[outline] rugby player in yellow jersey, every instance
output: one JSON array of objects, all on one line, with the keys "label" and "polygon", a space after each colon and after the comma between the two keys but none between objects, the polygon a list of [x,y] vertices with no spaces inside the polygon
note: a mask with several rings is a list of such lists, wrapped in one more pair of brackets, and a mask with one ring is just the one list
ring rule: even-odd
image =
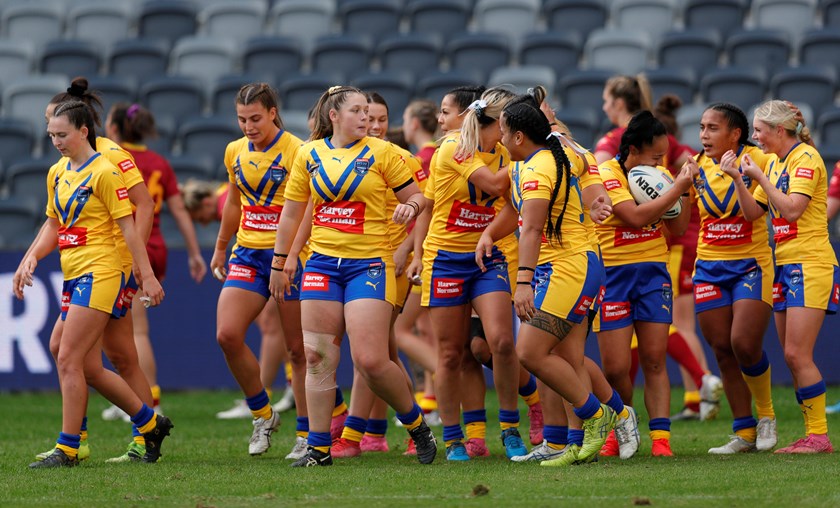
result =
[{"label": "rugby player in yellow jersey", "polygon": [[[283,129],[276,93],[266,83],[254,83],[242,86],[235,98],[237,118],[244,137],[230,143],[226,149],[224,162],[228,172],[229,190],[223,211],[216,246],[210,267],[216,278],[225,281],[219,297],[217,316],[217,339],[230,369],[245,396],[247,404],[253,416],[253,429],[248,452],[253,456],[264,454],[271,447],[271,435],[280,424],[280,417],[271,407],[269,397],[261,380],[259,363],[245,341],[246,330],[264,308],[269,297],[269,274],[275,233],[284,201],[283,192],[301,140]],[[300,327],[300,307],[298,300],[299,277],[292,283],[296,289],[283,304],[278,306],[286,343],[291,350],[302,352],[302,333]],[[303,439],[308,430],[305,409],[302,403],[298,406],[299,415],[297,433]],[[226,248],[235,232],[237,241],[226,264]],[[299,265],[300,245],[292,252],[294,265]],[[296,366],[298,379],[302,378],[302,362],[298,361]]]},{"label": "rugby player in yellow jersey", "polygon": [[[290,249],[304,216],[309,199],[314,204],[310,242],[313,253],[306,265],[301,286],[302,320],[307,361],[306,392],[310,422],[307,454],[291,466],[304,467],[331,465],[330,417],[334,406],[335,377],[340,351],[334,339],[348,332],[354,364],[375,394],[383,399],[393,408],[415,442],[418,459],[423,464],[432,463],[436,453],[435,440],[412,396],[409,380],[404,370],[391,360],[388,344],[391,313],[396,301],[396,286],[388,226],[390,220],[404,224],[416,216],[423,205],[420,192],[404,160],[391,144],[368,136],[368,102],[366,94],[353,87],[334,85],[323,94],[316,105],[316,119],[311,141],[302,146],[292,168],[285,195],[286,203],[280,219],[271,270],[271,293],[281,303],[290,290],[289,276],[285,270]],[[391,218],[386,215],[386,195],[392,191],[400,201]]]},{"label": "rugby player in yellow jersey", "polygon": [[[726,454],[772,449],[777,441],[775,416],[771,395],[770,364],[762,347],[763,337],[771,314],[773,259],[768,241],[767,226],[763,217],[750,221],[745,218],[734,189],[742,177],[737,168],[747,156],[760,167],[765,169],[770,158],[749,140],[749,127],[746,115],[736,106],[725,102],[710,105],[704,112],[700,124],[700,141],[704,147],[693,166],[695,183],[691,190],[691,198],[699,207],[700,225],[694,274],[694,294],[698,320],[704,336],[714,351],[721,374],[723,385],[733,416],[733,435],[727,444],[709,449],[710,454]],[[759,184],[754,180],[746,177],[743,182],[750,193],[754,193]],[[756,402],[758,420],[753,416],[752,399]]]},{"label": "rugby player in yellow jersey", "polygon": [[146,448],[142,460],[155,463],[160,456],[160,445],[172,427],[171,422],[148,407],[122,378],[102,366],[100,338],[111,315],[120,315],[119,302],[125,280],[113,233],[115,223],[119,226],[127,244],[137,262],[139,281],[147,291],[149,305],[158,305],[165,294],[154,276],[141,239],[135,230],[125,184],[120,171],[96,150],[95,122],[92,110],[83,101],[73,100],[57,105],[48,123],[48,132],[55,146],[66,158],[52,167],[47,179],[48,202],[45,226],[23,263],[23,277],[15,289],[17,296],[22,299],[24,286],[32,284],[32,275],[38,262],[58,246],[65,280],[62,295],[62,329],[58,339],[57,362],[63,405],[62,429],[55,448],[48,457],[30,464],[30,468],[50,468],[77,465],[82,422],[87,404],[89,383],[127,412],[145,440]]},{"label": "rugby player in yellow jersey", "polygon": [[753,138],[771,158],[765,171],[749,156],[742,157],[740,168],[745,176],[757,182],[759,188],[752,194],[740,177],[741,173],[734,163],[721,165],[734,180],[738,199],[745,219],[752,221],[760,218],[769,210],[774,234],[776,267],[773,285],[773,307],[776,326],[788,365],[793,377],[797,398],[805,420],[805,436],[775,453],[831,453],[833,449],[828,437],[825,407],[825,382],[813,359],[813,349],[826,313],[835,313],[840,303],[840,281],[836,256],[829,242],[826,217],[827,173],[822,157],[810,144],[810,131],[797,118],[796,114],[785,101],[771,100],[756,108],[753,124]]}]

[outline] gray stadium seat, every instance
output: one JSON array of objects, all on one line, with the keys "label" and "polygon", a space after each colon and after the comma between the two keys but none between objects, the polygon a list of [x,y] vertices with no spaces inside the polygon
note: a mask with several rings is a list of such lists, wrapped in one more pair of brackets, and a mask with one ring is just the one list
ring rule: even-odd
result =
[{"label": "gray stadium seat", "polygon": [[322,94],[330,87],[337,83],[330,75],[324,74],[313,74],[288,77],[280,84],[279,89],[282,103],[285,108],[296,110],[309,110],[314,106]]},{"label": "gray stadium seat", "polygon": [[[677,121],[680,133],[679,138],[681,143],[688,145],[698,152],[703,148],[699,140],[700,126],[702,115],[709,104],[691,105],[684,105],[677,113]],[[751,118],[749,120],[751,124]]]},{"label": "gray stadium seat", "polygon": [[442,47],[439,36],[435,34],[412,33],[391,36],[383,39],[377,46],[377,54],[383,70],[398,71],[409,71],[415,76],[419,76],[433,70],[437,69],[440,61]]},{"label": "gray stadium seat", "polygon": [[368,39],[357,35],[333,35],[322,37],[316,40],[312,54],[312,68],[314,72],[329,73],[340,73],[346,77],[350,77],[367,72],[371,60],[372,48]]},{"label": "gray stadium seat", "polygon": [[186,120],[179,126],[177,136],[182,154],[209,160],[214,165],[223,161],[225,149],[228,143],[243,136],[237,125],[235,116],[227,115],[225,116],[203,117],[194,117]]},{"label": "gray stadium seat", "polygon": [[339,17],[345,34],[366,36],[376,41],[393,32],[397,32],[400,21],[402,5],[399,0],[344,0],[338,5]]},{"label": "gray stadium seat", "polygon": [[766,77],[763,69],[752,67],[729,67],[711,71],[704,76],[700,83],[702,98],[703,102],[729,102],[737,105],[746,112],[750,107],[763,101],[766,90]]},{"label": "gray stadium seat", "polygon": [[31,124],[23,120],[12,118],[4,118],[0,120],[0,161],[3,167],[10,167],[19,160],[30,157],[35,143],[33,128]]},{"label": "gray stadium seat", "polygon": [[779,30],[787,33],[795,42],[805,30],[815,25],[817,0],[752,0],[751,10],[755,23],[758,28],[773,30]]},{"label": "gray stadium seat", "polygon": [[267,10],[267,3],[261,0],[227,0],[223,2],[215,2],[205,6],[201,10],[198,17],[201,27],[201,33],[206,36],[233,39],[240,45],[250,38],[261,33],[266,20]]},{"label": "gray stadium seat", "polygon": [[352,84],[367,92],[377,92],[388,102],[389,115],[389,123],[395,125],[401,125],[404,111],[414,94],[414,78],[411,73],[404,71],[395,71],[387,72],[362,74],[352,81]]},{"label": "gray stadium seat", "polygon": [[645,32],[616,31],[609,29],[602,29],[594,32],[590,35],[584,47],[584,55],[587,68],[610,69],[617,73],[631,75],[639,72],[648,66],[648,62],[651,51],[651,39]]},{"label": "gray stadium seat", "polygon": [[[40,208],[37,201],[30,196],[21,196],[17,195],[0,199],[0,243],[7,249],[26,249],[35,237],[36,228],[44,214],[44,210]],[[42,180],[42,192],[47,193]]]},{"label": "gray stadium seat", "polygon": [[68,13],[66,34],[68,38],[94,41],[105,47],[109,47],[117,41],[126,38],[133,29],[134,16],[129,5],[109,2],[72,5]]},{"label": "gray stadium seat", "polygon": [[232,73],[234,69],[234,61],[236,57],[236,45],[234,41],[217,37],[189,36],[180,39],[175,45],[170,55],[171,69],[173,73],[185,76],[191,76],[202,80],[207,87],[221,76]]},{"label": "gray stadium seat", "polygon": [[773,98],[785,100],[798,104],[804,103],[809,105],[814,112],[818,114],[832,105],[837,87],[837,72],[831,67],[816,67],[802,66],[793,68],[783,69],[776,72],[770,82],[770,93]]},{"label": "gray stadium seat", "polygon": [[472,4],[472,0],[410,0],[406,8],[406,16],[409,20],[411,32],[418,33],[439,34],[447,40],[463,32],[470,19]]},{"label": "gray stadium seat", "polygon": [[662,67],[655,69],[649,69],[644,72],[650,84],[652,90],[654,105],[664,94],[673,94],[677,96],[682,100],[683,104],[689,104],[693,102],[694,95],[696,91],[696,74],[689,68],[675,68]]},{"label": "gray stadium seat", "polygon": [[543,9],[547,22],[550,31],[576,31],[584,38],[588,37],[589,33],[606,25],[608,14],[604,0],[546,0]]},{"label": "gray stadium seat", "polygon": [[220,78],[214,83],[210,95],[210,107],[212,115],[232,118],[236,117],[235,99],[241,87],[247,84],[260,81],[259,77],[245,74],[231,74]]},{"label": "gray stadium seat", "polygon": [[439,106],[442,99],[448,91],[457,87],[464,86],[477,86],[483,82],[474,75],[460,71],[454,70],[446,72],[434,72],[423,76],[418,83],[416,92],[416,96],[431,100]]},{"label": "gray stadium seat", "polygon": [[[183,154],[181,155],[167,155],[166,158],[172,168],[178,182],[183,183],[190,179],[196,179],[209,181],[215,179],[214,169],[217,164],[221,163],[221,159],[217,160],[210,160],[209,158],[199,157],[189,154]],[[231,139],[222,146],[223,151],[228,142],[235,140]]]},{"label": "gray stadium seat", "polygon": [[306,140],[309,136],[310,133],[308,125],[308,111],[304,110],[282,110],[281,115],[284,129],[301,139]]},{"label": "gray stadium seat", "polygon": [[835,107],[822,113],[819,117],[817,125],[817,130],[820,136],[820,144],[835,145],[840,145],[840,108]]},{"label": "gray stadium seat", "polygon": [[300,43],[291,37],[263,36],[248,40],[245,45],[242,62],[243,72],[276,82],[285,76],[299,73],[303,60],[303,55]]},{"label": "gray stadium seat", "polygon": [[822,18],[823,26],[835,28],[840,28],[840,0],[820,0],[820,9],[822,13]]},{"label": "gray stadium seat", "polygon": [[612,10],[612,19],[616,27],[624,31],[638,31],[647,33],[653,41],[657,40],[667,31],[672,29],[676,12],[676,0],[613,0],[611,4]]},{"label": "gray stadium seat", "polygon": [[90,89],[100,92],[100,98],[103,104],[103,110],[106,116],[112,105],[119,102],[124,102],[131,103],[135,101],[137,96],[137,86],[134,79],[121,76],[110,75],[106,76],[91,76],[89,79],[89,85]]},{"label": "gray stadium seat", "polygon": [[607,70],[590,69],[573,72],[561,78],[558,84],[558,94],[564,108],[573,108],[588,109],[598,113],[600,119],[603,102],[603,91],[607,80],[615,74],[611,71]]},{"label": "gray stadium seat", "polygon": [[269,16],[269,33],[276,35],[291,37],[302,42],[304,48],[310,48],[317,37],[331,33],[332,29],[332,19],[335,12],[335,3],[331,0],[279,0],[272,7]]},{"label": "gray stadium seat", "polygon": [[481,33],[473,33],[471,34],[463,34],[452,39],[449,43],[447,49],[450,61],[450,68],[469,73],[474,72],[480,73],[482,81],[486,79],[490,72],[496,68],[507,65],[512,54],[510,41],[504,35]]},{"label": "gray stadium seat", "polygon": [[684,7],[684,22],[686,30],[716,30],[724,39],[732,32],[743,28],[749,0],[686,0]]},{"label": "gray stadium seat", "polygon": [[528,89],[537,85],[543,85],[547,90],[547,95],[549,98],[553,96],[555,90],[556,76],[552,68],[545,66],[536,66],[506,67],[502,67],[498,68],[491,73],[488,82],[488,87],[510,85],[506,87],[513,90],[518,94],[526,93]]},{"label": "gray stadium seat", "polygon": [[49,168],[56,163],[60,154],[50,145],[48,155],[43,158],[25,158],[8,167],[6,171],[6,181],[10,195],[29,196],[36,200],[42,213],[47,200],[46,178]]},{"label": "gray stadium seat", "polygon": [[35,52],[33,44],[27,41],[17,40],[10,40],[0,39],[0,85],[5,85],[18,78],[29,75],[32,71],[34,67],[35,57]]},{"label": "gray stadium seat", "polygon": [[68,78],[62,75],[40,75],[36,76],[26,77],[15,80],[5,87],[3,91],[3,116],[20,118],[26,120],[34,127],[40,129],[44,126],[44,116],[46,106],[55,95],[66,90],[68,86]]},{"label": "gray stadium seat", "polygon": [[571,107],[569,108],[564,107],[556,111],[557,118],[566,124],[572,136],[578,143],[587,148],[594,149],[595,138],[598,121],[598,115],[590,109],[584,109]]},{"label": "gray stadium seat", "polygon": [[543,65],[551,67],[559,78],[577,68],[582,49],[582,38],[577,32],[547,32],[529,34],[524,37],[520,45],[519,62],[523,65]]},{"label": "gray stadium seat", "polygon": [[91,41],[81,40],[55,40],[47,43],[43,50],[40,65],[41,73],[62,74],[70,77],[96,75],[102,63],[101,46]]},{"label": "gray stadium seat", "polygon": [[187,0],[149,0],[141,5],[138,22],[138,33],[140,37],[157,38],[163,39],[173,44],[182,37],[194,35],[197,29],[197,10],[195,5]]},{"label": "gray stadium seat", "polygon": [[658,50],[658,62],[660,66],[674,68],[678,67],[689,68],[699,75],[707,70],[717,67],[721,46],[721,38],[716,31],[706,29],[700,30],[694,30],[678,31],[666,33],[660,42]]},{"label": "gray stadium seat", "polygon": [[63,33],[64,17],[63,7],[59,4],[28,2],[17,2],[5,6],[0,15],[3,29],[2,34],[4,38],[11,40],[24,40],[30,42],[38,49],[42,48],[48,41],[58,38]]},{"label": "gray stadium seat", "polygon": [[165,74],[168,64],[169,46],[165,40],[145,38],[147,39],[127,39],[116,42],[112,48],[109,60],[109,70],[111,74],[134,78],[139,82]]},{"label": "gray stadium seat", "polygon": [[517,41],[525,34],[536,31],[540,8],[540,0],[477,0],[474,11],[474,19],[478,31],[490,33],[500,33],[506,35],[513,41]]},{"label": "gray stadium seat", "polygon": [[799,54],[799,60],[801,65],[824,66],[831,66],[835,69],[840,69],[840,37],[840,23],[837,27],[811,30],[805,33],[800,41]]},{"label": "gray stadium seat", "polygon": [[732,34],[726,42],[726,50],[729,60],[729,65],[746,66],[756,66],[768,69],[774,69],[786,66],[790,57],[791,49],[789,37],[786,33],[776,30],[741,30]]},{"label": "gray stadium seat", "polygon": [[168,118],[176,125],[185,118],[202,114],[204,107],[204,88],[201,82],[193,78],[181,76],[169,76],[151,79],[142,85],[139,92],[140,101],[152,112],[157,119]]},{"label": "gray stadium seat", "polygon": [[175,121],[167,117],[155,117],[155,128],[158,136],[150,138],[146,138],[145,143],[149,149],[162,154],[170,154],[173,148],[175,135]]}]

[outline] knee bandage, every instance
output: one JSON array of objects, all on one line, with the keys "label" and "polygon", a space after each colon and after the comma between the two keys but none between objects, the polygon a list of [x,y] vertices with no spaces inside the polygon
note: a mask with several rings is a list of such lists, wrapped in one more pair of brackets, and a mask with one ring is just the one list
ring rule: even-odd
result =
[{"label": "knee bandage", "polygon": [[305,382],[305,390],[318,391],[325,391],[334,390],[337,386],[335,377],[340,355],[340,347],[334,344],[334,335],[322,333],[303,331],[303,338],[304,347],[309,358],[314,354],[321,358],[315,365],[307,359],[307,372]]}]

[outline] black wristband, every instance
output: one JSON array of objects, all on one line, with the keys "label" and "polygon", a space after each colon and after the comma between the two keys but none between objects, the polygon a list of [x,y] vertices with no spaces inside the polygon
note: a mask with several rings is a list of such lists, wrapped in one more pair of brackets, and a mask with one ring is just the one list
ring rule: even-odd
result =
[{"label": "black wristband", "polygon": [[530,286],[531,285],[531,281],[517,281],[516,284],[519,285],[526,285]]},{"label": "black wristband", "polygon": [[518,270],[519,272],[526,271],[535,272],[535,269],[530,267],[519,267]]},{"label": "black wristband", "polygon": [[690,197],[690,194],[688,193],[684,193],[683,192],[682,197]]},{"label": "black wristband", "polygon": [[273,255],[274,257],[278,257],[287,258],[288,256],[288,254],[278,253],[279,252],[274,252]]},{"label": "black wristband", "polygon": [[271,270],[274,271],[278,271],[282,272],[283,270],[283,268],[279,268],[272,266],[271,265]]}]

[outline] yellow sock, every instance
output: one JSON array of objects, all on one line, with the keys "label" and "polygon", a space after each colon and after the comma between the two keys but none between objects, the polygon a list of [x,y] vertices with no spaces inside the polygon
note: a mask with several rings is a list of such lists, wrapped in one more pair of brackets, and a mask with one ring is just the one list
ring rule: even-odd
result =
[{"label": "yellow sock", "polygon": [[255,418],[262,418],[266,420],[270,419],[272,414],[272,408],[270,403],[257,410],[251,410],[252,414]]},{"label": "yellow sock", "polygon": [[627,406],[624,406],[623,410],[618,414],[618,418],[622,418],[625,419],[629,417],[630,415],[629,411],[627,408]]},{"label": "yellow sock", "polygon": [[265,388],[266,393],[268,396],[270,400],[271,398],[273,393],[271,388]]},{"label": "yellow sock", "polygon": [[701,401],[699,390],[695,390],[691,391],[686,391],[684,394],[684,405],[695,404],[699,404]]},{"label": "yellow sock", "polygon": [[285,374],[287,382],[288,383],[290,384],[292,380],[292,376],[293,372],[292,370],[292,366],[290,362],[286,362],[285,365]]},{"label": "yellow sock", "polygon": [[323,453],[329,453],[330,449],[330,446],[314,446],[316,447],[312,447],[316,450]]},{"label": "yellow sock", "polygon": [[599,418],[603,416],[604,415],[603,406],[601,406],[592,417],[593,418]]},{"label": "yellow sock", "polygon": [[671,435],[670,431],[660,430],[653,430],[649,432],[649,436],[652,441],[660,439],[670,439],[670,435]]},{"label": "yellow sock", "polygon": [[523,401],[530,407],[540,402],[540,399],[538,390],[536,390],[531,394],[526,396],[522,396]]},{"label": "yellow sock", "polygon": [[444,443],[447,448],[453,444],[453,443],[461,441],[460,439],[457,439],[453,440],[448,440]]},{"label": "yellow sock", "polygon": [[466,439],[486,439],[486,422],[480,421],[478,422],[467,423],[465,426],[466,435]]},{"label": "yellow sock", "polygon": [[307,432],[309,431],[296,431],[296,437],[298,437],[307,438],[309,433]]},{"label": "yellow sock", "polygon": [[552,449],[555,450],[561,450],[565,448],[567,444],[552,443],[546,442],[547,446]]},{"label": "yellow sock", "polygon": [[805,408],[803,403],[800,403],[799,405],[801,413],[803,417],[805,429],[805,434],[807,435],[811,433],[810,426],[810,422]]},{"label": "yellow sock", "polygon": [[806,432],[809,434],[819,434],[823,435],[827,434],[826,405],[826,396],[824,391],[823,393],[813,398],[808,399],[804,399],[802,403],[806,421]]},{"label": "yellow sock", "polygon": [[756,439],[756,427],[751,427],[742,429],[735,431],[735,434],[750,443],[755,443]]},{"label": "yellow sock", "polygon": [[335,417],[349,410],[348,409],[347,404],[343,402],[337,406],[333,409],[332,416]]},{"label": "yellow sock", "polygon": [[78,448],[75,448],[60,444],[56,444],[55,448],[63,451],[67,457],[72,458],[70,459],[77,457],[78,453]]},{"label": "yellow sock", "polygon": [[156,428],[156,418],[154,415],[146,424],[140,427],[137,427],[138,431],[142,434],[144,434],[150,432]]},{"label": "yellow sock", "polygon": [[749,376],[742,373],[742,376],[746,383],[751,393],[754,400],[758,418],[768,418],[775,419],[775,415],[771,392],[771,369],[768,367],[764,373],[758,376]]},{"label": "yellow sock", "polygon": [[[409,424],[404,424],[404,428],[407,430],[412,430],[418,427],[419,427],[423,420],[422,411],[421,414],[417,417],[415,421],[414,421]],[[383,437],[385,435],[381,434],[370,434],[373,436],[379,437]]]},{"label": "yellow sock", "polygon": [[346,426],[343,429],[341,437],[344,439],[358,443],[362,440],[364,433]]},{"label": "yellow sock", "polygon": [[500,429],[503,431],[512,428],[519,428],[519,422],[512,423],[510,422],[500,422]]},{"label": "yellow sock", "polygon": [[133,441],[137,444],[143,446],[145,446],[145,440],[143,436],[142,435],[140,436],[133,436]]},{"label": "yellow sock", "polygon": [[80,440],[82,441],[86,441],[88,438],[88,432],[87,430],[84,430],[80,431]]}]

